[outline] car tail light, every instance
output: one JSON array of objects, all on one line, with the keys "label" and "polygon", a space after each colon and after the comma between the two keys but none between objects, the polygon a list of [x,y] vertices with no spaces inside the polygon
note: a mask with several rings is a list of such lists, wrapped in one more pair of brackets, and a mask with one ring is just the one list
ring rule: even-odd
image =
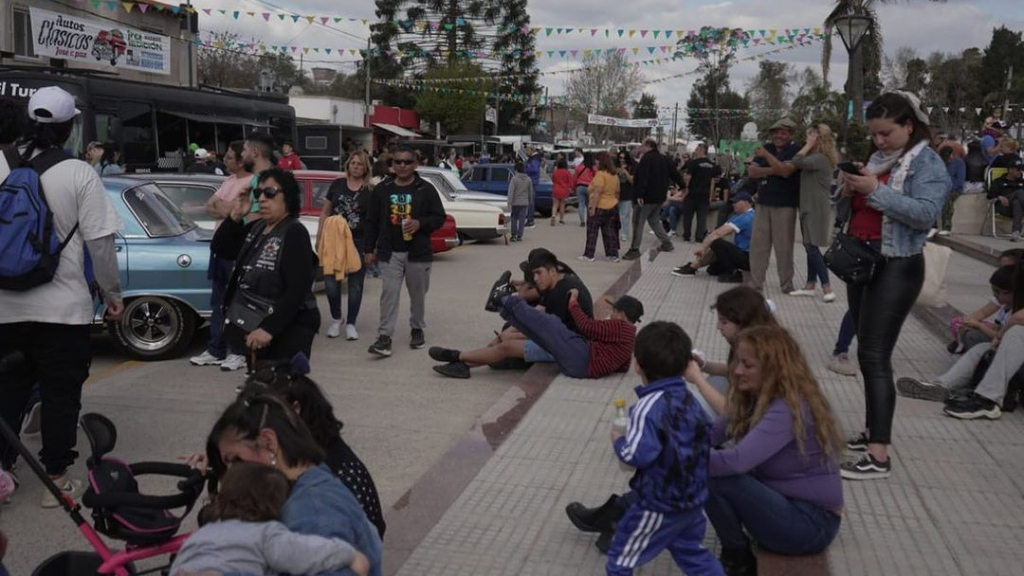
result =
[{"label": "car tail light", "polygon": [[505,224],[506,222],[506,217],[504,213],[499,214],[499,226]]}]

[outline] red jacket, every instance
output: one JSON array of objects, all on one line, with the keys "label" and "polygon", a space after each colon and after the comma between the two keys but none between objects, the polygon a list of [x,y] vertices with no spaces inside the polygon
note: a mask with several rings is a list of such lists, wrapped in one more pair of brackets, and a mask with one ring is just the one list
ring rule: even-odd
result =
[{"label": "red jacket", "polygon": [[303,169],[303,164],[297,154],[293,153],[282,157],[281,157],[278,162],[277,166],[282,169],[292,171]]},{"label": "red jacket", "polygon": [[560,200],[568,198],[570,194],[574,191],[574,178],[567,168],[556,168],[552,176],[553,184],[553,197]]}]

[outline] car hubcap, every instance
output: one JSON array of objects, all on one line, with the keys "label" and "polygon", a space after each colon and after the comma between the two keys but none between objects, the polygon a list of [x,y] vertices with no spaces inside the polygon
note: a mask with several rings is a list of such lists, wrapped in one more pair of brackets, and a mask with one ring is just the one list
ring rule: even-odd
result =
[{"label": "car hubcap", "polygon": [[179,328],[180,319],[168,303],[160,299],[152,298],[143,298],[134,301],[129,304],[122,321],[125,337],[134,348],[152,351],[162,349],[172,341]]}]

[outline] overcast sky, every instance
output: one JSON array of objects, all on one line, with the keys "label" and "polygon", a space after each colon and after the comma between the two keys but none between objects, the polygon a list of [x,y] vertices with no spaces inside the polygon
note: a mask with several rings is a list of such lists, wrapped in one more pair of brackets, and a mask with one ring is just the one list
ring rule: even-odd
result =
[{"label": "overcast sky", "polygon": [[[660,29],[687,30],[708,26],[756,29],[814,28],[820,26],[833,3],[826,0],[637,0],[533,1],[528,5],[532,27],[551,27]],[[1003,24],[1019,31],[1024,25],[1024,13],[1021,0],[951,0],[940,4],[917,0],[879,5],[886,50],[890,54],[899,46],[912,46],[924,55],[934,51],[957,52],[972,46],[984,47],[989,42],[992,28]],[[201,14],[200,26],[203,31],[231,29],[246,38],[254,36],[269,44],[342,48],[364,48],[370,30],[359,22],[331,24],[332,30],[320,25],[297,24],[244,16],[237,22],[217,15],[211,17]],[[373,0],[277,0],[192,0],[197,7],[255,11],[285,10],[301,14],[341,16],[375,19]],[[588,32],[537,37],[537,50],[640,47],[671,44],[675,41],[641,36],[604,38],[602,32],[591,38]],[[660,106],[684,105],[695,77],[685,77],[647,85],[644,90],[654,94]],[[811,65],[820,71],[821,43],[771,55],[800,69]],[[697,62],[689,59],[643,68],[648,81],[693,70]],[[740,62],[731,72],[733,89],[743,90],[757,69],[757,61]],[[846,53],[837,38],[830,77],[834,85],[841,86],[846,74]],[[578,66],[578,60],[545,57],[537,60],[541,72],[562,70]],[[564,93],[566,74],[541,75],[541,81],[552,96]],[[356,59],[347,53],[343,58],[311,54],[306,59],[337,62]],[[738,51],[739,58],[771,48],[752,47]],[[634,60],[654,58],[642,51]],[[352,63],[340,68],[351,72]]]}]

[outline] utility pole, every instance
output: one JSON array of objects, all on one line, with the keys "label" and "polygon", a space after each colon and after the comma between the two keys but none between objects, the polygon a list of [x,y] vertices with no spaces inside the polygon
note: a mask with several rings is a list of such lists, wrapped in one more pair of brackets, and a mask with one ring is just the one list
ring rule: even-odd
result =
[{"label": "utility pole", "polygon": [[1014,65],[1010,64],[1008,70],[1005,91],[1004,101],[1002,109],[1002,116],[1004,119],[1008,117],[1009,101],[1010,90],[1012,81],[1013,73],[1013,66]]},{"label": "utility pole", "polygon": [[371,44],[370,38],[368,37],[366,54],[364,58],[365,86],[364,114],[365,118],[365,127],[368,128],[371,126],[370,121],[371,114],[370,107],[371,103],[370,98],[371,64],[370,54]]},{"label": "utility pole", "polygon": [[677,136],[677,131],[678,111],[679,107],[677,101],[674,106],[673,118],[672,125],[672,134],[670,144],[674,146]]}]

